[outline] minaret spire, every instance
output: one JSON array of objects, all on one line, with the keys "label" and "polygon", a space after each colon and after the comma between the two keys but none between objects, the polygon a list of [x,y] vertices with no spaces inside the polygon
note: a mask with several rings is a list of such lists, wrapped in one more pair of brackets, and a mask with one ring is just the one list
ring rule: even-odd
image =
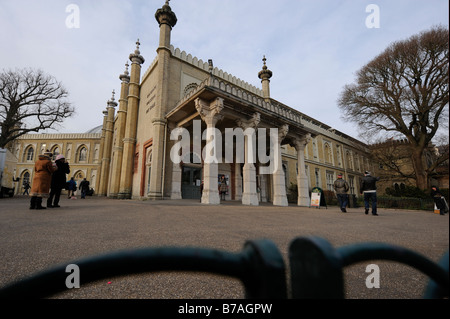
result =
[{"label": "minaret spire", "polygon": [[119,100],[119,109],[117,113],[117,118],[114,125],[115,129],[112,164],[111,173],[111,177],[109,187],[109,196],[113,198],[117,198],[119,194],[123,155],[123,141],[125,133],[126,120],[127,116],[128,94],[130,78],[128,70],[129,65],[127,61],[125,64],[125,71],[118,77],[121,81],[121,88]]},{"label": "minaret spire", "polygon": [[107,195],[109,177],[111,161],[114,127],[115,107],[119,104],[115,100],[115,90],[113,90],[111,99],[107,103],[107,110],[105,133],[103,156],[101,166],[101,179],[98,192],[99,196],[103,196]]},{"label": "minaret spire", "polygon": [[271,71],[267,68],[265,55],[264,54],[262,61],[263,61],[263,65],[262,70],[258,73],[258,77],[261,79],[263,94],[264,99],[269,102],[270,96],[270,89],[269,82],[270,84],[270,79],[272,76],[272,71]]},{"label": "minaret spire", "polygon": [[[140,80],[141,66],[145,61],[144,57],[140,54],[139,46],[140,44],[139,39],[137,39],[135,51],[128,56],[131,62],[131,70],[129,78],[129,83],[123,82],[124,88],[122,88],[123,96],[123,100],[127,99],[126,108],[126,121],[123,134],[123,147],[122,164],[120,176],[120,181],[118,198],[125,199],[131,198],[132,194],[132,187],[133,167],[135,152],[137,129],[138,112],[140,91]],[[125,113],[125,104],[123,110]],[[127,93],[127,98],[124,97]]]}]

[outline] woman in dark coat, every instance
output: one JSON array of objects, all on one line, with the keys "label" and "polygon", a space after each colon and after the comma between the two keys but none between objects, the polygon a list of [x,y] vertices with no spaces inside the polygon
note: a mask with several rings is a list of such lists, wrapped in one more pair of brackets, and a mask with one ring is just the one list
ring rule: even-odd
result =
[{"label": "woman in dark coat", "polygon": [[39,155],[39,157],[35,164],[34,171],[34,175],[31,189],[30,194],[31,198],[30,203],[30,209],[46,209],[42,205],[42,201],[43,197],[47,198],[48,197],[51,184],[52,174],[57,168],[52,165],[51,158],[52,154],[48,151],[42,155]]},{"label": "woman in dark coat", "polygon": [[59,202],[62,189],[65,188],[66,182],[66,174],[70,174],[70,169],[69,164],[65,161],[65,157],[61,154],[56,157],[55,162],[58,169],[54,172],[52,176],[51,187],[50,195],[47,201],[47,208],[60,207]]}]

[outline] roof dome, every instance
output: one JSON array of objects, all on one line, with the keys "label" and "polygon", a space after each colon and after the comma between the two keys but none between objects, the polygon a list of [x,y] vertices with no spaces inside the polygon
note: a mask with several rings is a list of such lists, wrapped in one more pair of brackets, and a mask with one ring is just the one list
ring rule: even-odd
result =
[{"label": "roof dome", "polygon": [[102,131],[102,125],[100,125],[91,129],[84,133],[89,134],[101,133]]}]

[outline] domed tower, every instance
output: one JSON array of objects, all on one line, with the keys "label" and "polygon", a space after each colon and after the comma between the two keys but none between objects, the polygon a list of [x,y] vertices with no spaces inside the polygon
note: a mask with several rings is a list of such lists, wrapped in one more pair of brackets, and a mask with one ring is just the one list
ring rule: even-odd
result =
[{"label": "domed tower", "polygon": [[270,84],[270,79],[272,76],[272,71],[269,70],[266,65],[266,59],[264,55],[263,60],[263,66],[262,70],[258,73],[258,77],[261,79],[263,94],[264,99],[268,102],[270,99],[270,87],[269,82]]}]

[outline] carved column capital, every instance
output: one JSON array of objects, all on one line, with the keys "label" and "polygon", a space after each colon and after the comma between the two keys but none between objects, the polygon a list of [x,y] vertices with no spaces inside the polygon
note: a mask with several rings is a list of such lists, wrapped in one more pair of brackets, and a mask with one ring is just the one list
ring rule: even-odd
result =
[{"label": "carved column capital", "polygon": [[289,130],[289,125],[287,124],[285,124],[280,127],[282,128],[279,128],[278,133],[279,143],[281,144],[282,141],[286,136]]},{"label": "carved column capital", "polygon": [[311,139],[311,134],[309,133],[301,137],[295,138],[293,141],[293,145],[291,146],[294,146],[297,152],[304,149]]},{"label": "carved column capital", "polygon": [[218,97],[212,102],[208,104],[207,102],[199,98],[195,99],[195,106],[203,121],[209,126],[215,126],[219,120],[223,119],[223,115],[219,113],[221,113],[224,107],[223,99]]},{"label": "carved column capital", "polygon": [[253,114],[253,115],[249,120],[245,120],[241,119],[236,120],[237,125],[244,130],[248,128],[252,128],[256,129],[260,122],[260,113],[257,112]]}]

